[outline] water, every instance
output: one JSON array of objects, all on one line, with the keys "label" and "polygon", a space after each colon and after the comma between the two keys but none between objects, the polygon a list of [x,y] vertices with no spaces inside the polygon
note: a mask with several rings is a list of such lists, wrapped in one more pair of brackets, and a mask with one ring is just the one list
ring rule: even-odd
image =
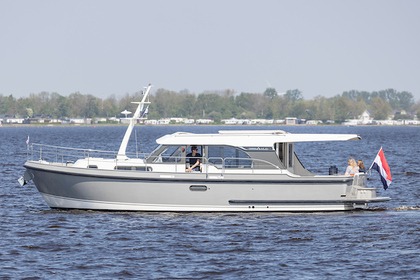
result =
[{"label": "water", "polygon": [[[372,205],[369,210],[348,212],[316,213],[167,213],[75,211],[50,210],[32,184],[20,188],[16,180],[24,171],[22,166],[26,158],[26,139],[29,134],[31,142],[106,150],[118,150],[119,144],[125,131],[125,127],[0,127],[2,171],[0,194],[1,227],[0,232],[0,279],[231,279],[346,279],[357,278],[380,279],[414,279],[420,277],[420,209],[419,205],[420,185],[420,127],[282,127],[290,132],[313,133],[356,133],[362,135],[363,141],[328,143],[308,143],[298,146],[301,161],[311,170],[327,174],[330,165],[336,165],[343,173],[348,156],[360,157],[369,166],[380,147],[383,147],[393,175],[393,182],[388,190],[378,189],[379,195],[392,197],[392,201]],[[176,131],[209,132],[217,131],[221,127],[205,126],[169,126],[165,127],[138,127],[137,140],[142,143],[141,151],[148,152],[155,147],[154,138]],[[380,187],[381,183],[376,173],[371,175],[370,185]],[[245,129],[274,128],[270,127],[245,127]],[[133,144],[130,151],[137,150]]]}]

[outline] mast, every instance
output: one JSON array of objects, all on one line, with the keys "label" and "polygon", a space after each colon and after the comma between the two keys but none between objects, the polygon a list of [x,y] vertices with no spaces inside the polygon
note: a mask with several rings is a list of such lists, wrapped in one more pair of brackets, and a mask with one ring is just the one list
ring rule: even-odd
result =
[{"label": "mast", "polygon": [[[146,89],[143,93],[143,97],[141,101],[139,102],[130,102],[134,104],[139,104],[133,116],[130,120],[129,126],[128,126],[123,139],[120,146],[117,156],[117,159],[127,159],[126,153],[126,149],[133,129],[138,119],[143,119],[145,114],[147,113],[148,107],[150,103],[148,100],[147,102],[149,93],[152,86],[153,85],[149,84]],[[147,105],[146,107],[144,106]]]}]

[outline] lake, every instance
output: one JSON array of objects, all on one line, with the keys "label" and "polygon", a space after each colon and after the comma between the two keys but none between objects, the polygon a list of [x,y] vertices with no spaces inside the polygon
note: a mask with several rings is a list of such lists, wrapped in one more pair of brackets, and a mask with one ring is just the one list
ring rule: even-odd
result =
[{"label": "lake", "polygon": [[336,165],[342,174],[349,156],[362,159],[369,168],[381,145],[391,168],[393,182],[387,191],[383,190],[377,173],[371,173],[369,184],[378,188],[378,196],[390,196],[392,201],[371,205],[368,210],[344,212],[300,213],[164,213],[85,211],[79,210],[64,211],[49,209],[32,183],[21,188],[16,180],[24,173],[23,165],[27,156],[26,141],[29,135],[31,142],[54,145],[117,151],[126,128],[122,126],[87,126],[73,127],[25,126],[21,127],[0,127],[2,171],[0,193],[1,233],[0,246],[0,279],[249,279],[335,279],[339,278],[390,279],[420,279],[420,159],[420,127],[344,126],[292,126],[288,127],[260,126],[140,126],[134,131],[129,151],[151,152],[156,145],[154,140],[164,134],[180,131],[204,133],[227,129],[281,129],[296,133],[355,133],[363,137],[361,141],[325,143],[301,143],[295,148],[303,164],[313,172],[327,174],[329,166]]}]

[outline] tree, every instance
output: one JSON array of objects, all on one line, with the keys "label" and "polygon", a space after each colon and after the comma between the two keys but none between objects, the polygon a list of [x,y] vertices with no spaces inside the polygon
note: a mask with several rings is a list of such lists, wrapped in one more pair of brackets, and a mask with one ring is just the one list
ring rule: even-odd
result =
[{"label": "tree", "polygon": [[269,104],[270,110],[272,114],[273,119],[277,119],[281,118],[281,113],[282,115],[281,108],[282,97],[277,95],[277,96],[274,97]]},{"label": "tree", "polygon": [[[330,98],[318,96],[311,100],[304,100],[301,92],[297,89],[289,90],[284,95],[278,95],[274,88],[268,88],[262,93],[249,93],[243,92],[236,96],[234,90],[212,91],[204,92],[198,95],[185,90],[178,92],[162,89],[158,89],[150,98],[149,117],[157,119],[166,117],[211,118],[217,121],[223,118],[260,118],[279,119],[287,117],[293,117],[326,120],[335,120],[342,121],[352,118],[356,118],[367,108],[375,119],[386,119],[392,112],[407,111],[407,116],[396,116],[397,118],[418,116],[420,119],[420,101],[414,102],[413,94],[407,91],[399,92],[393,89],[371,92],[352,90]],[[72,117],[102,117],[121,116],[120,112],[124,110],[134,111],[137,107],[130,102],[141,100],[143,96],[141,91],[130,94],[126,94],[118,100],[115,96],[103,99],[77,92],[73,93],[66,97],[55,92],[51,93],[43,91],[36,94],[31,93],[28,97],[16,99],[11,95],[7,96],[0,95],[0,114],[4,115],[22,117],[50,116],[55,118]]]},{"label": "tree", "polygon": [[267,88],[264,92],[264,96],[270,99],[272,99],[278,96],[278,95],[277,91],[273,88]]},{"label": "tree", "polygon": [[411,93],[404,91],[399,93],[398,92],[398,96],[399,104],[400,108],[407,111],[415,104],[414,99],[412,93]]},{"label": "tree", "polygon": [[79,92],[74,92],[76,93],[71,93],[68,98],[69,112],[69,116],[67,117],[85,117],[85,115],[86,109],[85,111],[86,103],[86,97]]},{"label": "tree", "polygon": [[118,105],[118,103],[114,95],[111,96],[102,101],[100,108],[101,116],[112,117],[117,117],[120,113],[120,112],[124,110],[126,108],[121,108],[124,109],[120,111]]},{"label": "tree", "polygon": [[334,120],[341,122],[343,122],[347,119],[351,118],[355,115],[354,114],[351,110],[352,110],[352,105],[353,101],[348,98],[344,97],[336,96],[335,98],[334,96],[333,106],[335,110],[334,115]]},{"label": "tree", "polygon": [[284,96],[286,100],[286,101],[295,102],[299,100],[303,99],[302,92],[297,89],[293,89],[295,90],[287,90]]},{"label": "tree", "polygon": [[391,108],[390,104],[389,104],[383,99],[379,97],[374,97],[372,100],[370,109],[369,109],[373,116],[375,120],[383,120],[388,119],[388,117],[390,114],[392,109]]},{"label": "tree", "polygon": [[68,114],[68,108],[66,100],[66,98],[57,93],[51,93],[50,96],[50,103],[49,103],[52,108],[49,111],[51,116],[55,118],[62,118],[67,116]]},{"label": "tree", "polygon": [[1,95],[0,98],[0,109],[2,114],[5,114],[10,116],[14,116],[17,112],[17,102],[15,98],[11,95],[5,97]]},{"label": "tree", "polygon": [[84,114],[82,114],[86,117],[93,118],[97,116],[98,116],[99,108],[99,103],[97,98],[91,95],[87,95],[85,99]]},{"label": "tree", "polygon": [[252,111],[253,109],[254,102],[255,98],[254,99],[255,94],[250,93],[246,93],[242,92],[239,96],[236,97],[235,102],[238,107],[241,108],[241,111]]}]

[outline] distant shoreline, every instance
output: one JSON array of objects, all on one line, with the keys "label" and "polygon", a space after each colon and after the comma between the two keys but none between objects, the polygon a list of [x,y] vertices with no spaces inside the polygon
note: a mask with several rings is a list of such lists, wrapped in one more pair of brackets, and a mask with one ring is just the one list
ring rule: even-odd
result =
[{"label": "distant shoreline", "polygon": [[[161,124],[157,125],[143,124],[137,124],[136,126],[156,127],[160,127],[193,126],[201,127],[210,126],[238,127],[420,127],[420,125],[409,124],[393,125],[374,124],[368,125],[353,125],[331,124],[319,124],[315,125],[301,124],[288,124],[290,125],[282,124],[249,124],[243,125],[209,124]],[[0,128],[7,128],[30,127],[127,127],[127,124],[1,124]]]}]

